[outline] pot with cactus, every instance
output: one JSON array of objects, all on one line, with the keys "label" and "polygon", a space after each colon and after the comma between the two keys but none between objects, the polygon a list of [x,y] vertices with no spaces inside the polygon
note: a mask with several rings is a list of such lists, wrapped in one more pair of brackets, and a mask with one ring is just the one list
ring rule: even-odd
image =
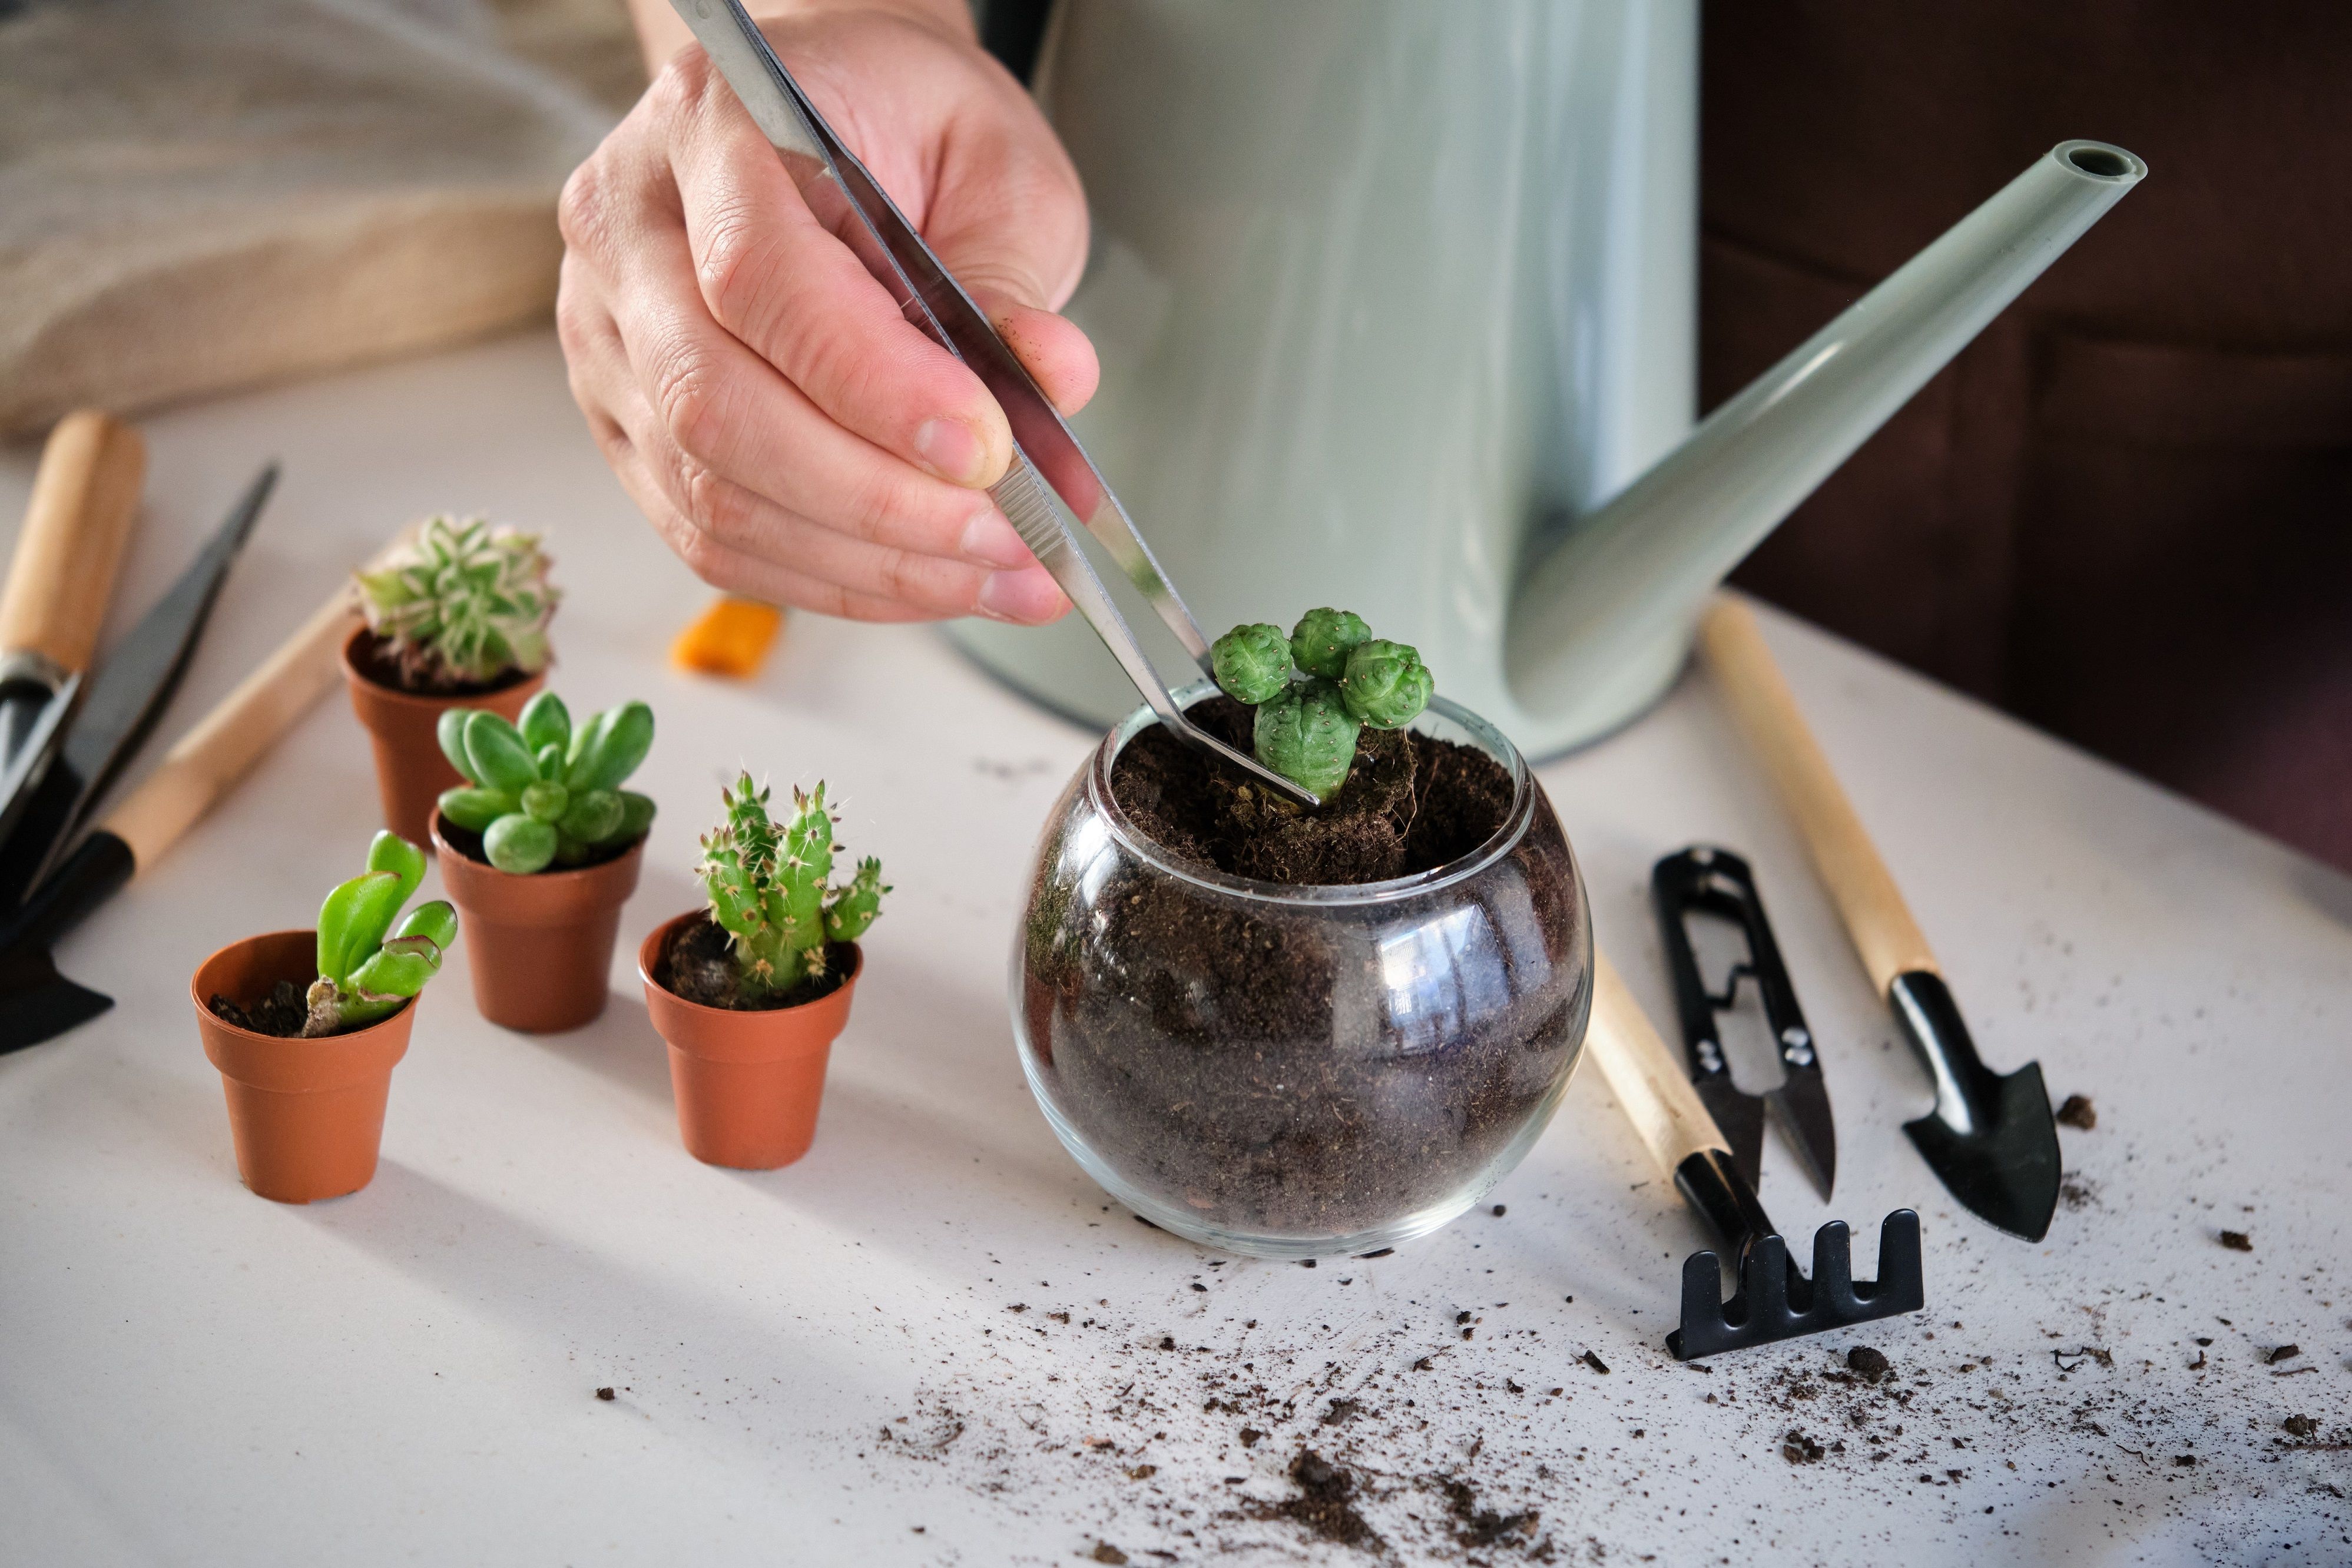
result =
[{"label": "pot with cactus", "polygon": [[392,1071],[407,1051],[418,995],[437,971],[458,930],[457,912],[444,900],[423,904],[401,920],[398,914],[423,879],[425,857],[420,847],[387,831],[375,835],[362,874],[337,886],[325,897],[314,929],[280,931],[243,939],[214,953],[194,973],[190,988],[205,1053],[221,1074],[239,1175],[256,1195],[286,1203],[304,1203],[353,1192],[368,1184],[375,1171]]},{"label": "pot with cactus", "polygon": [[1173,739],[1147,706],[1111,730],[1055,804],[1041,840],[1013,959],[1013,1011],[1021,1061],[1046,1118],[1071,1155],[1112,1195],[1161,1228],[1233,1252],[1294,1257],[1371,1252],[1430,1230],[1467,1209],[1520,1160],[1549,1121],[1580,1051],[1590,1002],[1591,929],[1577,865],[1544,792],[1509,741],[1479,717],[1434,694],[1435,680],[1411,646],[1376,638],[1360,616],[1321,608],[1285,633],[1273,624],[1236,627],[1211,649],[1216,678],[1176,695],[1193,721],[1318,797],[1308,809]]},{"label": "pot with cactus", "polygon": [[560,696],[541,690],[521,710],[517,722],[482,709],[449,709],[436,726],[438,748],[461,782],[440,795],[431,823],[445,883],[467,922],[475,999],[485,1019],[529,1033],[581,1028],[602,1013],[609,995],[609,974],[622,906],[635,888],[656,805],[649,798],[621,787],[649,753],[655,719],[646,704],[634,700],[574,725]]},{"label": "pot with cactus", "polygon": [[866,857],[846,882],[833,885],[835,824],[821,781],[812,792],[793,791],[793,814],[779,826],[769,815],[770,792],[745,774],[723,793],[726,820],[702,841],[704,856],[697,870],[709,904],[662,925],[640,946],[639,964],[651,1019],[667,1044],[682,1140],[690,1153],[709,1164],[747,1169],[776,1168],[800,1159],[813,1141],[831,1044],[845,1025],[863,960],[857,942],[877,918],[884,894],[879,860]]},{"label": "pot with cactus", "polygon": [[436,796],[461,782],[436,740],[440,716],[453,707],[486,708],[512,721],[541,685],[550,655],[546,629],[561,596],[547,578],[550,563],[536,536],[476,518],[438,516],[426,519],[412,541],[353,579],[365,622],[347,642],[342,657],[353,709],[371,734],[385,824],[404,838],[424,841]]}]

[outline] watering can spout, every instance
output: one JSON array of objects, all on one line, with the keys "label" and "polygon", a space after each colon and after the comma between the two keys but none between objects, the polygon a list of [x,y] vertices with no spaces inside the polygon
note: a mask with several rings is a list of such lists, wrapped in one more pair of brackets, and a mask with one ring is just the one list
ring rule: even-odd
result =
[{"label": "watering can spout", "polygon": [[[2137,156],[2103,142],[2063,141],[1700,424],[1688,438],[1596,512],[1584,516],[1524,573],[1509,615],[1505,664],[1513,695],[1532,715],[1593,707],[1597,687],[1628,688],[1629,670],[1654,687],[1673,676],[1706,595],[1778,523],[2147,172]],[[1595,708],[1591,731],[1607,727],[1610,715]]]}]

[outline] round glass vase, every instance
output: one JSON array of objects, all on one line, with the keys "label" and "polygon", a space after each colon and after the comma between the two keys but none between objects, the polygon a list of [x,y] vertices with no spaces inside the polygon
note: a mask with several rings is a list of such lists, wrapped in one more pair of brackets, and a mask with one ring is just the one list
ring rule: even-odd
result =
[{"label": "round glass vase", "polygon": [[[1171,854],[1131,822],[1110,787],[1120,749],[1157,719],[1140,707],[1110,732],[1061,796],[1042,834],[1012,963],[1012,1011],[1021,1062],[1045,1115],[1069,1153],[1106,1190],[1150,1222],[1206,1246],[1254,1256],[1295,1258],[1372,1252],[1435,1229],[1474,1205],[1524,1157],[1550,1119],[1580,1051],[1591,1003],[1592,942],[1587,900],[1571,851],[1544,793],[1512,745],[1478,716],[1440,697],[1412,727],[1419,734],[1479,749],[1509,771],[1513,797],[1501,826],[1471,853],[1420,874],[1354,885],[1288,885],[1223,873]],[[1177,695],[1185,706],[1215,692],[1205,681]]]}]

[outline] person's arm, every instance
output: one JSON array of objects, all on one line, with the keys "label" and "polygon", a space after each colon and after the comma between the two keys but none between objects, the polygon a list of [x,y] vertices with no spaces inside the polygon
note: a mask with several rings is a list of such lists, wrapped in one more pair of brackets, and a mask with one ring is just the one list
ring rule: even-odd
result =
[{"label": "person's arm", "polygon": [[[709,582],[758,598],[865,619],[907,620],[975,613],[1024,622],[1051,619],[1067,604],[982,491],[1004,472],[1013,449],[1002,412],[971,371],[900,317],[888,294],[811,214],[779,161],[664,0],[630,0],[649,59],[662,61],[641,102],[568,183],[560,209],[566,245],[557,319],[575,395],[614,473],[682,559]],[[1055,311],[1075,287],[1086,250],[1086,212],[1075,172],[1027,92],[980,48],[962,0],[757,0],[751,9],[808,92],[1061,406],[1075,409],[1094,389],[1092,347]]]}]

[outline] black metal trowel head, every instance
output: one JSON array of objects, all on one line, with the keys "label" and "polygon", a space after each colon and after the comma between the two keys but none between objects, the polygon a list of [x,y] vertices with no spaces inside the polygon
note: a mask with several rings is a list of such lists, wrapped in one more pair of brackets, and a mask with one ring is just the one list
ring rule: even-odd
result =
[{"label": "black metal trowel head", "polygon": [[2031,1241],[2040,1241],[2049,1230],[2060,1194],[2061,1159],[2054,1117],[2038,1061],[2003,1076],[1983,1064],[1940,975],[1922,970],[1899,975],[1889,986],[1889,998],[1906,1034],[1935,1077],[1937,1099],[1933,1113],[1905,1124],[1906,1131],[1932,1171],[1958,1202],[1992,1225]]}]

